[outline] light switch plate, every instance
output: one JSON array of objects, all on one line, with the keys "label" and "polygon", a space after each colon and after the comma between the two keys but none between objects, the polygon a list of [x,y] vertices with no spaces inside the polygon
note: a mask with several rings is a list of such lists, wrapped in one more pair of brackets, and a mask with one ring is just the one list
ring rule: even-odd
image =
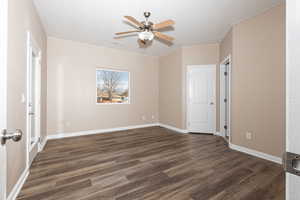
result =
[{"label": "light switch plate", "polygon": [[21,96],[21,103],[25,104],[24,103],[26,102],[26,98],[24,93],[22,93]]},{"label": "light switch plate", "polygon": [[250,132],[246,132],[246,138],[247,140],[251,140],[252,138],[252,133]]}]

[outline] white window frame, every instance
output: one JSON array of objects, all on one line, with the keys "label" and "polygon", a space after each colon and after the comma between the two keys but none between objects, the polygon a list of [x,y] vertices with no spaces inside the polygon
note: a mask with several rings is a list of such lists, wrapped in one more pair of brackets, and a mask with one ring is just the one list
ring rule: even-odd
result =
[{"label": "white window frame", "polygon": [[[124,70],[115,69],[107,68],[96,68],[95,74],[96,76],[96,105],[130,105],[131,103],[131,75],[130,71]],[[124,103],[98,103],[97,98],[98,100],[97,87],[97,71],[99,71],[100,70],[110,71],[121,72],[127,72],[128,74],[128,102]]]}]

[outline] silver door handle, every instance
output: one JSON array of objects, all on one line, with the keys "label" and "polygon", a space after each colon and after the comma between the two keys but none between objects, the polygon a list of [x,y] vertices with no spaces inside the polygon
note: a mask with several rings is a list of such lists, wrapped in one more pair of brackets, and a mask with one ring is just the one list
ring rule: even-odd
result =
[{"label": "silver door handle", "polygon": [[211,102],[210,105],[214,105],[214,102]]},{"label": "silver door handle", "polygon": [[35,115],[35,113],[34,112],[30,112],[29,115]]},{"label": "silver door handle", "polygon": [[23,134],[21,130],[19,129],[18,129],[11,131],[5,129],[5,130],[2,131],[1,142],[2,145],[5,145],[8,139],[9,141],[10,139],[14,141],[15,142],[17,142],[21,140]]}]

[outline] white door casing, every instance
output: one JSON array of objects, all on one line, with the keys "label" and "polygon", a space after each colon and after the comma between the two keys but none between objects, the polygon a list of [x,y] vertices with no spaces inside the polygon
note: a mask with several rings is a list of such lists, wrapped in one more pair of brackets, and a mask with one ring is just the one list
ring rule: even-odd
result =
[{"label": "white door casing", "polygon": [[189,132],[204,133],[215,133],[216,129],[216,65],[195,65],[193,66],[188,66],[187,69],[187,128]]},{"label": "white door casing", "polygon": [[[231,119],[231,91],[231,56],[228,56],[220,65],[220,95],[219,99],[220,105],[220,135],[224,137],[227,136],[230,142]],[[227,130],[226,131],[224,127],[225,125],[227,126]],[[227,99],[227,102],[224,102],[224,99]],[[226,71],[227,75],[225,76],[224,74]]]},{"label": "white door casing", "polygon": [[[287,105],[286,110],[286,151],[291,153],[300,154],[300,90],[300,26],[300,0],[287,0],[286,3],[286,42],[286,81],[286,92],[287,96],[286,101]],[[286,200],[300,200],[300,176],[292,175],[294,174],[286,173]]]},{"label": "white door casing", "polygon": [[41,51],[37,44],[33,38],[32,34],[28,30],[27,37],[27,95],[27,134],[27,147],[28,151],[27,162],[29,168],[31,164],[38,152],[40,143],[40,133],[41,101]]},{"label": "white door casing", "polygon": [[[7,20],[8,4],[7,0],[0,0],[0,129],[1,133],[5,128],[6,130],[7,122],[7,102],[6,104],[7,98],[6,94],[7,88]],[[0,200],[5,200],[6,198],[7,174],[6,150],[5,145],[4,146],[0,144],[0,196]]]}]

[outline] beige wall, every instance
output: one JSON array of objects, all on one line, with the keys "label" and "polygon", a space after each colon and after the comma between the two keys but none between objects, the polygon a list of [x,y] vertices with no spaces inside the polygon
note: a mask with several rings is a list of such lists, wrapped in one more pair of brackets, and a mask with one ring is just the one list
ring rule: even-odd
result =
[{"label": "beige wall", "polygon": [[183,122],[182,99],[182,77],[183,79],[182,72],[182,49],[178,49],[166,56],[161,57],[159,64],[160,64],[159,71],[159,114],[160,118],[159,119],[160,123],[172,126],[179,128],[183,128],[184,126]]},{"label": "beige wall", "polygon": [[27,39],[26,33],[27,29],[31,31],[36,41],[42,50],[43,55],[42,66],[42,112],[41,133],[44,138],[46,135],[46,72],[47,71],[46,66],[46,35],[39,20],[39,18],[33,5],[31,0],[8,0],[8,70],[7,74],[8,82],[7,104],[8,108],[7,113],[8,117],[7,121],[9,130],[18,128],[22,129],[24,133],[23,138],[20,143],[13,143],[9,142],[7,146],[8,161],[7,165],[8,173],[8,182],[7,189],[9,194],[10,192],[24,170],[26,166],[26,140],[27,136],[26,129],[26,104],[21,102],[22,93],[26,95],[26,43]]},{"label": "beige wall", "polygon": [[219,60],[219,44],[204,44],[200,45],[196,45],[185,47],[183,47],[182,52],[183,50],[182,65],[182,75],[183,79],[182,84],[182,95],[183,93],[182,99],[183,105],[182,103],[183,115],[183,128],[186,129],[186,76],[187,66],[190,65],[204,65],[215,64],[217,69],[216,80],[217,80],[216,87],[216,105],[217,109],[216,118],[217,116],[216,123],[216,127],[218,127],[219,119],[219,77],[219,66],[218,68]]},{"label": "beige wall", "polygon": [[[186,129],[186,115],[185,94],[186,86],[185,82],[186,66],[191,65],[217,64],[219,60],[219,44],[213,44],[197,45],[178,49],[168,55],[159,58],[155,57],[145,56],[134,53],[89,45],[70,41],[53,38],[48,38],[48,81],[48,134],[83,131],[143,124],[148,123],[154,123],[158,122],[169,125],[182,129]],[[95,105],[95,69],[98,67],[106,67],[120,69],[125,69],[133,72],[132,85],[132,105]],[[86,88],[87,91],[83,92],[77,88]],[[75,112],[80,112],[81,117],[76,116]],[[143,114],[148,119],[142,120]],[[69,91],[74,85],[76,89]],[[108,114],[103,118],[103,112]],[[156,119],[151,119],[153,114]],[[124,111],[120,114],[120,109]],[[82,112],[84,107],[86,111]],[[84,115],[84,121],[81,120]],[[91,119],[96,117],[97,120]]]},{"label": "beige wall", "polygon": [[[186,65],[195,65],[216,64],[231,52],[233,54],[232,83],[232,143],[277,156],[281,156],[283,152],[285,111],[284,102],[285,87],[284,78],[284,38],[284,5],[278,6],[263,14],[235,25],[220,44],[207,44],[184,47],[160,58],[140,55],[133,53],[52,38],[48,38],[48,55],[46,36],[31,0],[9,0],[8,83],[8,129],[21,128],[25,134],[21,143],[11,143],[7,144],[8,158],[8,191],[10,192],[25,168],[26,153],[26,109],[25,104],[21,102],[21,95],[26,93],[26,31],[30,30],[43,51],[42,76],[42,136],[63,132],[73,132],[144,124],[160,122],[182,129],[186,129],[186,108],[185,104],[186,84]],[[95,71],[96,67],[107,67],[116,69],[129,70],[131,74],[131,105],[95,105]],[[253,132],[253,140],[246,140],[245,135],[247,131]],[[217,125],[219,122],[219,108],[217,108]],[[47,54],[49,67],[47,72]],[[144,114],[146,120],[141,119]],[[47,87],[47,77],[49,82]]]},{"label": "beige wall", "polygon": [[[265,13],[244,21],[234,26],[226,35],[219,45],[215,44],[199,45],[184,47],[166,56],[160,58],[160,81],[159,85],[160,91],[159,103],[160,113],[160,122],[169,125],[182,129],[186,129],[186,104],[185,100],[186,80],[186,65],[216,64],[222,61],[230,54],[232,57],[232,122],[232,143],[272,155],[281,157],[284,148],[285,106],[285,83],[284,79],[285,75],[285,37],[284,33],[285,27],[285,21],[284,4],[271,9]],[[217,70],[217,129],[219,129],[219,70]],[[253,140],[246,140],[246,132],[253,132]],[[168,101],[168,97],[172,97],[172,102]],[[183,62],[180,69],[180,61]],[[181,95],[181,99],[175,97]]]},{"label": "beige wall", "polygon": [[220,45],[220,62],[223,62],[225,58],[226,59],[229,55],[232,57],[232,50],[233,36],[233,32],[231,28],[229,31],[221,42]]},{"label": "beige wall", "polygon": [[[231,28],[220,43],[220,54],[219,52],[220,57],[219,62],[220,64],[229,56],[230,56],[232,60],[233,56],[233,51],[232,47],[233,39],[233,32]],[[217,131],[220,131],[220,99],[219,93],[220,95],[220,89],[218,89],[218,107],[219,105],[217,112]],[[221,66],[219,65],[217,81],[218,82],[218,86],[220,86],[220,67]]]},{"label": "beige wall", "polygon": [[[285,118],[285,31],[285,6],[281,5],[271,9],[265,13],[248,20],[244,21],[233,27],[233,54],[232,81],[232,143],[276,156],[281,157],[284,150]],[[253,132],[253,140],[247,140],[245,135],[247,131]]]},{"label": "beige wall", "polygon": [[[159,72],[160,81],[159,85],[160,91],[159,104],[160,122],[164,124],[173,126],[180,129],[186,129],[186,70],[188,65],[197,65],[218,64],[219,60],[219,44],[204,44],[202,45],[197,45],[185,47],[179,49],[166,56],[160,57],[160,74]],[[172,101],[169,99],[172,98]]]},{"label": "beige wall", "polygon": [[[81,43],[52,38],[48,38],[48,94],[47,131],[49,135],[59,133],[65,133],[92,130],[121,127],[154,123],[158,122],[158,57],[145,56],[135,53],[107,48],[94,46]],[[106,68],[126,70],[130,71],[131,86],[130,90],[131,98],[131,103],[128,105],[96,105],[96,68]],[[146,120],[141,119],[144,114]]]}]

